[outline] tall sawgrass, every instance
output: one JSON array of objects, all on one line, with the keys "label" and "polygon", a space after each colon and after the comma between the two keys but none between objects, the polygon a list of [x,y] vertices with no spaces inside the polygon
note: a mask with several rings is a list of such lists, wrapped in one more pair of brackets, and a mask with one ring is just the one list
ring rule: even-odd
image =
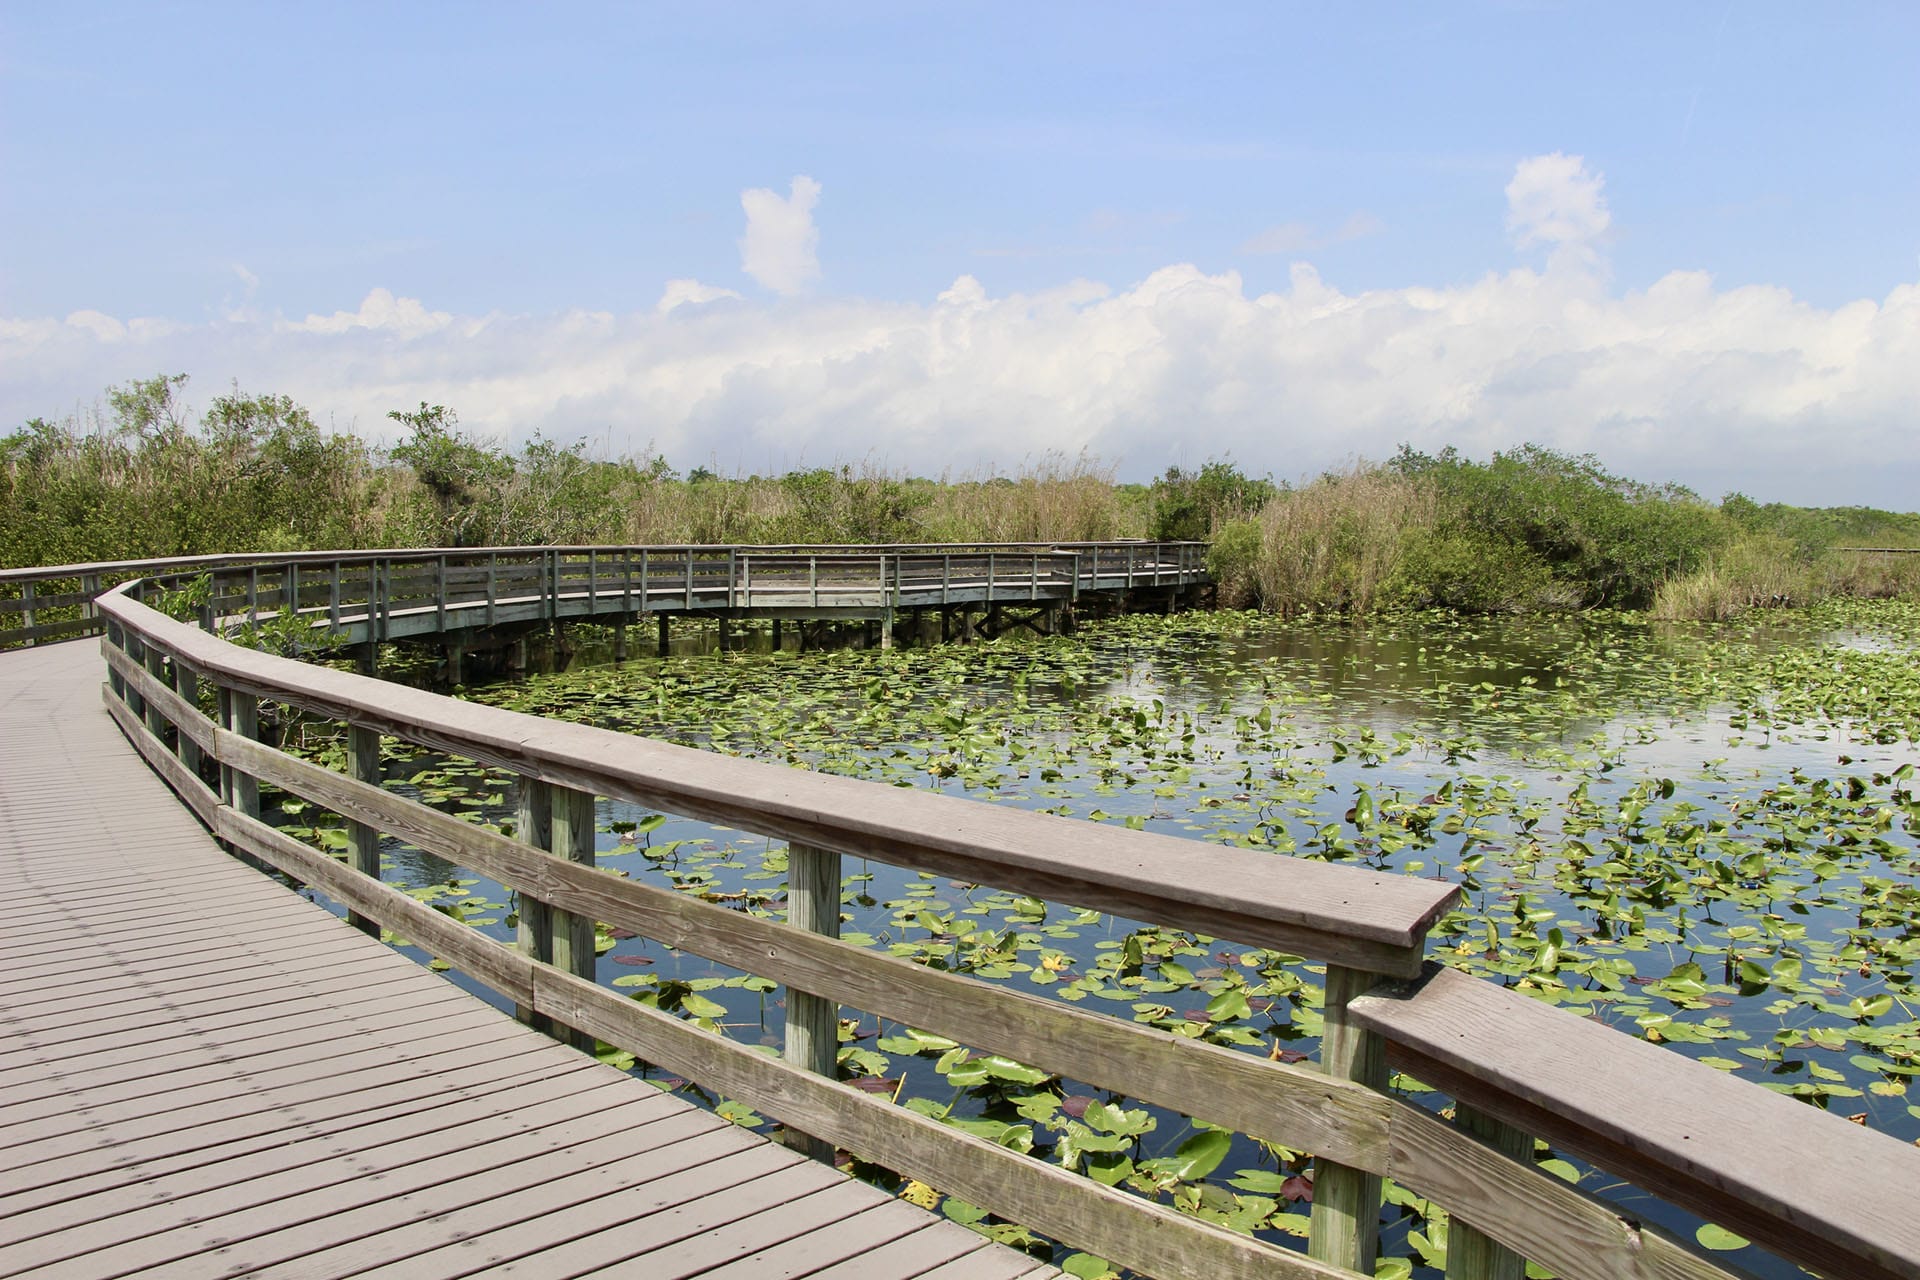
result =
[{"label": "tall sawgrass", "polygon": [[1920,598],[1920,554],[1877,554],[1830,548],[1804,550],[1782,535],[1770,533],[1742,533],[1730,539],[1699,568],[1661,583],[1650,611],[1657,619],[1723,622],[1760,609],[1811,605],[1836,596],[1863,598]]},{"label": "tall sawgrass", "polygon": [[1357,464],[1341,472],[1325,474],[1304,487],[1273,497],[1258,514],[1259,553],[1248,575],[1250,587],[1266,607],[1285,613],[1327,610],[1366,613],[1388,603],[1398,603],[1405,592],[1402,570],[1418,540],[1431,535],[1439,520],[1439,506],[1432,485],[1376,466]]},{"label": "tall sawgrass", "polygon": [[1828,594],[1824,577],[1799,554],[1788,540],[1775,534],[1749,533],[1735,536],[1711,554],[1699,568],[1670,578],[1658,586],[1650,613],[1657,618],[1676,620],[1725,621],[1756,608],[1809,604]]},{"label": "tall sawgrass", "polygon": [[1364,614],[1388,606],[1435,606],[1482,613],[1603,606],[1646,608],[1661,618],[1723,620],[1762,606],[1811,604],[1832,595],[1885,596],[1920,594],[1920,556],[1854,553],[1835,545],[1838,538],[1870,532],[1889,546],[1920,530],[1908,516],[1850,508],[1827,512],[1757,506],[1735,495],[1721,509],[1676,486],[1648,485],[1608,474],[1596,461],[1529,446],[1478,464],[1450,450],[1431,457],[1406,451],[1387,463],[1358,462],[1277,494],[1257,514],[1219,531],[1209,560],[1224,600],[1287,613],[1330,611]]}]

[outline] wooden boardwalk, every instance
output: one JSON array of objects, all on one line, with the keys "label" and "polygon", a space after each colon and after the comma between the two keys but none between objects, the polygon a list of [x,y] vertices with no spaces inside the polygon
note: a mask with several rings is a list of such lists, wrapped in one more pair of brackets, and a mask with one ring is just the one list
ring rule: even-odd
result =
[{"label": "wooden boardwalk", "polygon": [[1009,1278],[1059,1273],[734,1126],[535,1033],[228,856],[135,754],[101,706],[99,649],[84,642],[0,654],[0,1022],[0,1276],[95,1277],[578,1276]]}]

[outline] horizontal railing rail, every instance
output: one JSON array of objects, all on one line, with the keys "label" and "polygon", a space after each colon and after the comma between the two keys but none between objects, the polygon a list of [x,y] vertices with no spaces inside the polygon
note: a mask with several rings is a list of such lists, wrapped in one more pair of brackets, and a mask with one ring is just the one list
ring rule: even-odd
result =
[{"label": "horizontal railing rail", "polygon": [[[130,584],[102,596],[110,710],[151,764],[222,839],[337,899],[366,928],[385,927],[510,998],[527,1019],[607,1042],[784,1122],[818,1150],[838,1147],[1145,1274],[1163,1276],[1347,1276],[1372,1274],[1384,1177],[1450,1211],[1449,1277],[1518,1277],[1525,1258],[1566,1277],[1728,1277],[1745,1273],[1535,1167],[1536,1135],[1828,1276],[1920,1277],[1920,1230],[1911,1211],[1920,1151],[1477,978],[1423,969],[1424,935],[1458,897],[1447,883],[1265,855],[734,758],[473,704],[242,648],[139,603]],[[1318,1069],[1268,1060],[855,947],[837,940],[841,856],[854,855],[1325,961],[1325,1032]],[[1308,1255],[1281,1250],[970,1136],[833,1080],[837,1021],[843,1005],[1317,1156]],[[604,796],[789,842],[788,922],[771,922],[594,869],[593,803]],[[593,984],[594,922],[606,923],[787,986],[787,1041],[780,1060]],[[386,735],[510,771],[521,779],[521,818],[509,838],[380,786],[380,742]],[[379,881],[378,841],[385,833],[491,878],[521,895],[521,945],[502,945]],[[258,740],[261,698],[344,724],[348,747],[345,773],[323,768]],[[263,822],[258,793],[264,783],[343,817],[350,835],[344,864]],[[1388,1062],[1457,1099],[1453,1122],[1391,1094]]]}]

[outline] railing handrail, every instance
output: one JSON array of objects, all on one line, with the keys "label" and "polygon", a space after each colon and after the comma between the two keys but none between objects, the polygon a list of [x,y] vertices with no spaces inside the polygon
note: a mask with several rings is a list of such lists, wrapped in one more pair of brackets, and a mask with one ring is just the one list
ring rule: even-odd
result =
[{"label": "railing handrail", "polygon": [[1900,1275],[1899,1264],[1920,1258],[1920,1154],[1885,1135],[1835,1118],[1794,1098],[1749,1084],[1701,1062],[1556,1009],[1518,992],[1432,964],[1423,979],[1400,991],[1383,990],[1354,1002],[1355,1019],[1387,1039],[1390,1062],[1465,1105],[1501,1113],[1527,1131],[1676,1202],[1689,1204],[1716,1223],[1827,1273],[1859,1278]]},{"label": "railing handrail", "polygon": [[[931,870],[1085,905],[1402,976],[1418,973],[1424,934],[1459,896],[1452,884],[1303,860],[1258,857],[1178,837],[1109,826],[734,757],[479,704],[235,646],[132,600],[126,583],[102,596],[101,611],[220,683],[538,778],[765,835]],[[1155,892],[1169,874],[1176,890]]]}]

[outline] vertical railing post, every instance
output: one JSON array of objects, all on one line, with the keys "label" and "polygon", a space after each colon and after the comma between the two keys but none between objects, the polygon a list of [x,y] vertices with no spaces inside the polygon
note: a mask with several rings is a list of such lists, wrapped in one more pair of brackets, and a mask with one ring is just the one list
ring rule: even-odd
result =
[{"label": "vertical railing post", "polygon": [[751,610],[751,555],[740,555],[738,559],[741,594],[740,608]]},{"label": "vertical railing post", "polygon": [[640,552],[640,575],[639,586],[640,606],[641,612],[649,608],[649,584],[650,568],[649,553],[644,547]]},{"label": "vertical railing post", "polygon": [[[109,686],[114,696],[123,702],[127,700],[127,691],[124,678],[118,669],[109,663],[107,671]],[[110,618],[106,625],[106,644],[125,651],[125,637],[122,628]]]},{"label": "vertical railing post", "polygon": [[[356,780],[376,786],[381,784],[380,737],[378,730],[350,723],[348,727],[348,774]],[[349,863],[353,869],[376,880],[380,879],[379,832],[374,827],[349,819],[348,828]],[[379,922],[349,910],[347,923],[377,939],[381,931]]]},{"label": "vertical railing post", "polygon": [[87,598],[82,605],[82,617],[90,621],[97,620],[99,616],[97,598],[101,592],[100,574],[95,573],[82,576],[82,591]]},{"label": "vertical railing post", "polygon": [[447,629],[448,575],[448,559],[444,553],[437,557],[436,633],[444,633]]},{"label": "vertical railing post", "polygon": [[[30,631],[36,624],[37,613],[34,606],[36,598],[36,585],[31,579],[21,582],[22,628]],[[37,643],[35,640],[28,643]]]},{"label": "vertical railing post", "polygon": [[[556,855],[574,863],[591,867],[595,862],[594,795],[567,787],[550,785],[550,850]],[[556,967],[591,982],[596,979],[597,963],[596,927],[592,917],[556,909],[550,911],[551,961]],[[588,1053],[596,1049],[594,1036],[571,1027],[563,1038]]]},{"label": "vertical railing post", "polygon": [[489,627],[495,625],[498,599],[498,554],[489,551],[486,572],[486,620]]},{"label": "vertical railing post", "polygon": [[342,565],[339,561],[335,560],[331,567],[329,590],[329,630],[331,635],[337,636],[341,628]]},{"label": "vertical railing post", "polygon": [[[149,646],[145,648],[144,667],[157,683],[164,686],[170,684],[166,668],[166,655],[160,649]],[[163,739],[168,722],[157,704],[148,702],[145,709],[145,721],[148,729],[156,739]]]},{"label": "vertical railing post", "polygon": [[597,613],[598,597],[598,582],[597,549],[589,548],[588,553],[588,616],[592,617]]},{"label": "vertical railing post", "polygon": [[[220,685],[218,696],[222,726],[231,732],[249,739],[258,739],[258,701],[255,695]],[[223,762],[221,770],[223,801],[244,817],[257,819],[260,815],[258,781],[251,775]]]},{"label": "vertical railing post", "polygon": [[383,558],[375,558],[369,572],[368,642],[371,646],[383,639],[387,624],[385,616],[391,590],[390,562]]},{"label": "vertical railing post", "polygon": [[[127,632],[122,635],[121,646],[126,655],[136,664],[145,665],[145,647],[135,633]],[[135,715],[144,719],[146,715],[146,701],[132,684],[126,684],[123,689],[123,700],[128,709]]]},{"label": "vertical railing post", "polygon": [[[1382,1185],[1380,1175],[1316,1158],[1308,1253],[1316,1260],[1371,1276],[1378,1253]],[[1359,1026],[1349,1016],[1348,1005],[1381,979],[1380,975],[1329,963],[1326,969],[1320,1068],[1328,1074],[1383,1091],[1388,1081],[1384,1038]]]},{"label": "vertical railing post", "polygon": [[817,608],[819,604],[819,584],[817,555],[809,554],[808,559],[810,602],[812,607]]},{"label": "vertical railing post", "polygon": [[248,623],[257,627],[259,618],[258,601],[258,568],[250,566],[248,570],[247,605]]},{"label": "vertical railing post", "polygon": [[[172,687],[190,706],[197,709],[199,705],[199,678],[197,672],[176,659],[171,665]],[[177,755],[193,775],[198,777],[201,771],[203,755],[199,744],[181,727],[177,737]]]},{"label": "vertical railing post", "polygon": [[[531,777],[522,777],[515,838],[535,848],[545,850],[551,846],[552,789],[548,783]],[[517,941],[521,951],[537,962],[551,963],[553,954],[552,912],[548,904],[523,890],[518,897]],[[537,1031],[550,1031],[550,1020],[530,1007],[521,1006],[515,1011],[520,1020]]]},{"label": "vertical railing post", "polygon": [[686,551],[685,596],[685,606],[690,612],[694,607],[695,594],[694,579],[694,558],[693,549],[690,545]]},{"label": "vertical railing post", "polygon": [[[1524,1280],[1525,1259],[1455,1215],[1450,1222],[1447,1240],[1446,1280]],[[1523,1164],[1530,1164],[1533,1151],[1533,1139],[1528,1133],[1494,1117],[1463,1104],[1455,1103],[1455,1124],[1461,1129],[1487,1142],[1502,1154]]]},{"label": "vertical railing post", "polygon": [[[591,794],[531,778],[523,778],[516,837],[526,843],[583,865],[592,866],[595,859],[594,799]],[[520,949],[536,961],[549,963],[590,981],[595,979],[598,953],[593,919],[557,909],[522,890],[518,905],[518,938]],[[523,1006],[517,1016],[537,1030],[553,1032],[551,1019]],[[591,1035],[569,1028],[562,1038],[589,1052],[595,1047]]]},{"label": "vertical railing post", "polygon": [[[837,939],[840,929],[841,855],[837,852],[793,843],[789,848],[787,917],[790,926]],[[786,1002],[784,1057],[794,1065],[832,1079],[837,1072],[839,1016],[837,1003],[830,998],[788,987]],[[833,1144],[791,1129],[786,1137],[789,1145],[815,1159],[831,1164],[834,1158]]]}]

